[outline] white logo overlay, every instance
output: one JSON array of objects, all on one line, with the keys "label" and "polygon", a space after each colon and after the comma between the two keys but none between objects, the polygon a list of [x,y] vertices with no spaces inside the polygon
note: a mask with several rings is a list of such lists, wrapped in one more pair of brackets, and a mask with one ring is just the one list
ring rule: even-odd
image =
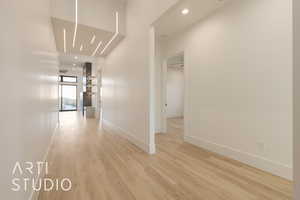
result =
[{"label": "white logo overlay", "polygon": [[[13,177],[11,190],[16,192],[19,191],[28,191],[26,190],[40,191],[42,190],[47,192],[52,191],[64,191],[66,192],[71,190],[72,188],[72,183],[70,179],[69,178],[55,179],[39,177],[42,175],[47,175],[49,174],[48,167],[48,163],[46,162],[23,162],[25,163],[16,162],[13,169],[12,174]],[[38,178],[28,178],[30,177],[34,177],[36,174]]]}]

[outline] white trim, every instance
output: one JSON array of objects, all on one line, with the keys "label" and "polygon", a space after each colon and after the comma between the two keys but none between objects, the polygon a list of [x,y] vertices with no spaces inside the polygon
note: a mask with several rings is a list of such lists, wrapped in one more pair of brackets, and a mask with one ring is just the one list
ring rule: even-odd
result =
[{"label": "white trim", "polygon": [[105,120],[103,120],[102,123],[102,128],[110,133],[118,134],[119,135],[127,140],[138,147],[146,152],[150,153],[150,149],[148,145],[144,142],[140,140],[127,131],[121,128],[109,121]]},{"label": "white trim", "polygon": [[148,79],[149,89],[149,98],[148,96],[149,105],[148,109],[149,109],[148,115],[149,117],[148,138],[147,136],[148,141],[147,142],[150,148],[149,151],[150,154],[155,154],[156,151],[155,140],[156,123],[155,122],[156,118],[155,114],[156,114],[156,93],[156,85],[155,87],[156,82],[155,77],[156,79],[155,50],[155,29],[154,27],[150,27],[149,34],[149,75]]},{"label": "white trim", "polygon": [[163,62],[162,68],[161,71],[161,107],[160,119],[161,121],[161,132],[163,133],[167,133],[167,105],[166,107],[167,101],[167,62],[168,58],[166,58]]},{"label": "white trim", "polygon": [[188,58],[188,56],[190,53],[189,49],[185,48],[183,51],[184,57],[184,128],[183,135],[189,135],[190,131],[190,123],[191,113],[190,104],[191,106],[190,99],[190,88],[191,88],[189,84],[190,84],[190,66]]},{"label": "white trim", "polygon": [[[53,144],[55,135],[56,135],[59,125],[59,124],[58,122],[55,128],[51,137],[50,143],[45,154],[43,158],[43,162],[46,162],[51,148]],[[39,195],[39,191],[32,190],[31,194],[29,198],[29,200],[38,200]],[[45,170],[42,169],[41,171],[42,173],[37,175],[36,180],[38,180],[45,176]],[[43,167],[44,169],[44,164]]]},{"label": "white trim", "polygon": [[221,145],[208,141],[192,136],[185,136],[184,139],[187,142],[197,146],[208,150],[222,155],[233,159],[244,163],[254,167],[268,172],[275,175],[291,180],[293,179],[293,172],[292,167],[283,164],[252,154],[235,149],[232,148],[227,146]]}]

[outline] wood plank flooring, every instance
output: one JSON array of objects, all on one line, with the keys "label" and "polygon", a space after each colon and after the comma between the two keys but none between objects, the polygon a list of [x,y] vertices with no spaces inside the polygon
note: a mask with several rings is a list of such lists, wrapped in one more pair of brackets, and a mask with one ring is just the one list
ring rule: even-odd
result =
[{"label": "wood plank flooring", "polygon": [[132,144],[118,135],[103,131],[95,119],[83,120],[75,113],[64,113],[60,116],[62,122],[49,156],[49,178],[71,178],[73,185],[72,190],[68,192],[57,191],[45,192],[40,193],[39,200],[180,200],[292,200],[292,183],[288,181],[235,161],[204,150],[184,142],[182,138],[182,130],[183,124],[182,119],[169,119],[168,124],[168,134],[157,134],[156,140],[158,153],[154,155],[148,155]]}]

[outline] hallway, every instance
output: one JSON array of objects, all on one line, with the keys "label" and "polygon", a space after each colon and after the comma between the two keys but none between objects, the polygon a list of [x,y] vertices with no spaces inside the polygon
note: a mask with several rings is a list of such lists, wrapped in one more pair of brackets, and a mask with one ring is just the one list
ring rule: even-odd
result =
[{"label": "hallway", "polygon": [[0,124],[0,155],[1,199],[8,200],[289,200],[300,200],[300,133],[300,104],[300,89],[296,89],[300,82],[300,43],[299,0],[253,0],[249,1],[227,0],[62,0],[29,0],[25,1],[11,0],[0,0],[2,31],[0,35],[1,44],[0,79],[2,90]]},{"label": "hallway", "polygon": [[182,119],[168,119],[168,134],[157,134],[158,153],[154,155],[147,154],[120,136],[102,130],[96,119],[84,119],[78,114],[74,112],[65,112],[60,114],[61,124],[48,157],[50,178],[70,178],[72,182],[72,190],[68,192],[56,191],[40,193],[39,200],[129,200],[133,199],[140,200],[178,199],[191,200],[205,199],[210,200],[282,200],[292,199],[292,183],[288,181],[237,162],[204,150],[184,142],[182,138]]}]

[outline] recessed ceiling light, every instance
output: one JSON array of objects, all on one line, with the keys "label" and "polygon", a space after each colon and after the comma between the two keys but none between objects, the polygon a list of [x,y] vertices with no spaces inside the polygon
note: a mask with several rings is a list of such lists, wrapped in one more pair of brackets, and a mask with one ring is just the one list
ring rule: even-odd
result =
[{"label": "recessed ceiling light", "polygon": [[78,59],[78,57],[76,56],[73,58]]},{"label": "recessed ceiling light", "polygon": [[181,11],[181,12],[183,15],[187,15],[189,13],[189,9],[186,8]]}]

